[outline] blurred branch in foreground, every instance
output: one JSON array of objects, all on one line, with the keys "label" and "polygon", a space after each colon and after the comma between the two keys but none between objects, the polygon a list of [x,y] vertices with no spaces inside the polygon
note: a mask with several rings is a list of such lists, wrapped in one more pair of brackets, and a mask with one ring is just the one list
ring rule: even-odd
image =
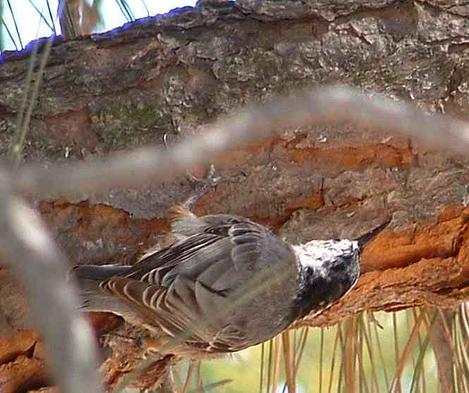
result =
[{"label": "blurred branch in foreground", "polygon": [[[66,280],[67,269],[66,258],[56,247],[36,213],[25,204],[23,200],[15,196],[4,187],[0,187],[0,245],[3,258],[9,261],[12,267],[25,286],[31,306],[31,310],[40,330],[43,334],[51,357],[55,379],[62,393],[101,392],[96,374],[97,364],[93,337],[88,325],[82,318],[78,309],[78,299],[73,288]],[[2,181],[8,175],[2,172]]]},{"label": "blurred branch in foreground", "polygon": [[121,186],[136,186],[151,182],[168,179],[189,169],[193,166],[215,161],[222,153],[240,146],[266,137],[286,127],[347,122],[358,126],[380,130],[393,131],[416,138],[432,147],[443,148],[454,153],[463,153],[469,151],[469,124],[440,114],[427,114],[413,105],[395,101],[381,96],[370,96],[349,88],[341,87],[323,87],[308,92],[274,100],[267,104],[243,111],[236,115],[215,123],[199,135],[185,140],[169,150],[153,147],[137,149],[129,152],[110,155],[108,158],[59,166],[50,166],[46,169],[35,166],[25,166],[12,177],[11,189],[43,196],[72,195],[84,192],[95,192]]}]

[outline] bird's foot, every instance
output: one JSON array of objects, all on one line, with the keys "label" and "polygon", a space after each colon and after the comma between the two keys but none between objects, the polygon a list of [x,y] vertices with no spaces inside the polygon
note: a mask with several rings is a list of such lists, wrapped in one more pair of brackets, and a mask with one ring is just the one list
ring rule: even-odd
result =
[{"label": "bird's foot", "polygon": [[200,178],[195,176],[191,174],[187,174],[187,179],[191,184],[193,188],[193,192],[189,197],[182,205],[191,211],[200,198],[208,193],[212,189],[213,189],[221,182],[222,178],[216,175],[215,165],[211,164],[210,165],[205,178]]},{"label": "bird's foot", "polygon": [[469,205],[469,184],[468,184],[464,186],[463,203],[464,207],[468,207]]},{"label": "bird's foot", "polygon": [[[216,172],[214,164],[210,164],[205,177],[204,178],[198,177],[189,172],[186,173],[186,178],[192,187],[192,192],[190,196],[181,204],[183,208],[187,209],[192,212],[194,205],[199,201],[202,196],[206,195],[209,191],[217,186],[222,180],[221,176],[216,176]],[[168,135],[166,132],[163,136],[163,144],[167,150],[169,149],[168,140]]]}]

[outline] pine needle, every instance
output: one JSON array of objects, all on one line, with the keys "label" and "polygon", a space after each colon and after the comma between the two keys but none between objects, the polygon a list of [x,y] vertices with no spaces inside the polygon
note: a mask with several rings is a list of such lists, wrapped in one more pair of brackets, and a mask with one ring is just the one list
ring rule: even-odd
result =
[{"label": "pine needle", "polygon": [[261,346],[261,360],[260,364],[259,389],[259,393],[262,393],[263,391],[264,372],[265,366],[265,343],[262,343]]},{"label": "pine needle", "polygon": [[395,388],[396,390],[398,386],[400,391],[400,384],[399,382],[403,372],[406,363],[412,352],[412,348],[417,338],[419,330],[425,318],[425,313],[421,313],[418,319],[415,323],[411,331],[411,333],[401,355],[397,363],[397,366],[393,382],[391,386]]},{"label": "pine needle", "polygon": [[[370,360],[371,368],[372,377],[373,375],[372,381],[374,385],[375,392],[379,392],[379,383],[378,378],[376,372],[377,368],[376,364],[374,360],[373,349],[370,336],[368,331],[367,333],[366,325],[364,321],[363,313],[359,318],[359,325],[360,329],[361,339],[366,345],[368,356]],[[371,322],[367,317],[368,329],[371,330],[369,325],[374,322]]]},{"label": "pine needle", "polygon": [[187,373],[185,381],[182,389],[182,393],[187,393],[191,383],[192,377],[194,373],[195,365],[194,361],[189,361],[189,364]]},{"label": "pine needle", "polygon": [[15,15],[12,8],[10,1],[11,0],[6,0],[8,6],[13,22],[17,36],[21,49],[23,49],[24,48],[19,30]]},{"label": "pine needle", "polygon": [[43,78],[43,74],[49,55],[53,41],[52,37],[46,41],[43,52],[41,56],[38,70],[32,88],[31,95],[25,114],[24,112],[28,97],[29,89],[33,75],[33,71],[38,44],[35,44],[31,57],[26,80],[26,87],[23,99],[17,121],[17,128],[11,152],[11,156],[15,164],[17,164],[21,161],[25,138],[28,130],[30,121],[34,107],[36,103],[41,83]]},{"label": "pine needle", "polygon": [[273,369],[273,365],[274,361],[273,354],[274,339],[270,339],[268,344],[269,348],[268,353],[268,372],[267,377],[266,392],[269,393],[271,390],[273,375],[272,376]]},{"label": "pine needle", "polygon": [[[387,365],[385,361],[381,344],[380,334],[379,336],[378,331],[378,323],[373,314],[368,314],[372,316],[373,317],[371,317],[374,334],[375,338],[376,346],[378,349],[378,353],[380,358],[381,364],[381,369],[383,373],[385,383],[386,391],[390,391],[390,382],[387,371]],[[371,347],[373,347],[373,343],[371,333],[370,335],[370,341]]]},{"label": "pine needle", "polygon": [[[336,324],[336,332],[332,353],[332,357],[331,362],[330,373],[328,389],[328,393],[331,393],[333,384],[336,354],[341,335],[340,328],[340,324]],[[341,370],[340,369],[339,372],[339,376],[341,372]]]},{"label": "pine needle", "polygon": [[1,21],[3,26],[14,46],[16,51],[20,50],[8,26],[5,22],[2,15]]},{"label": "pine needle", "polygon": [[345,322],[345,330],[344,355],[344,375],[348,393],[355,393],[357,384],[356,383],[356,362],[355,364],[357,348],[356,336],[357,324],[356,317],[350,317]]},{"label": "pine needle", "polygon": [[319,393],[322,393],[323,383],[323,365],[325,361],[324,356],[324,332],[325,328],[321,328],[320,335],[320,347],[319,368]]},{"label": "pine needle", "polygon": [[288,388],[288,393],[295,393],[296,391],[295,386],[293,365],[291,349],[290,342],[290,333],[288,330],[281,334],[284,362],[285,375],[286,379],[286,384]]},{"label": "pine needle", "polygon": [[271,389],[271,393],[276,393],[279,379],[280,361],[281,357],[280,344],[280,337],[278,336],[273,340],[274,342],[274,353],[273,372]]}]

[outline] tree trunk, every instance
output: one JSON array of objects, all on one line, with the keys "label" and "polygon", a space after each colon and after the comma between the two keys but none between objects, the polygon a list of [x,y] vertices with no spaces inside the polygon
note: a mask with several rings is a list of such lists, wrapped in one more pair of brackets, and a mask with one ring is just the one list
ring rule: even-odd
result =
[{"label": "tree trunk", "polygon": [[[247,104],[258,102],[277,94],[328,83],[342,83],[411,102],[427,110],[465,117],[469,109],[469,18],[469,5],[454,6],[452,1],[333,0],[256,2],[241,0],[236,4],[203,2],[196,8],[181,9],[163,17],[143,19],[108,33],[53,44],[24,146],[24,160],[41,164],[89,159],[110,152],[150,144],[174,143],[188,135],[199,132],[204,125]],[[392,217],[391,225],[364,252],[360,282],[350,294],[315,319],[307,317],[296,325],[324,326],[365,310],[393,310],[423,304],[441,307],[451,307],[469,298],[469,211],[463,205],[469,175],[467,159],[432,150],[403,136],[341,125],[284,130],[280,136],[229,153],[215,167],[224,181],[195,205],[195,213],[231,213],[249,217],[271,227],[292,242],[331,238],[355,238]],[[74,199],[33,200],[73,264],[131,263],[150,246],[161,243],[167,226],[167,209],[188,196],[191,186],[184,177],[139,189],[116,189],[108,193],[82,195]],[[34,333],[16,331],[30,326],[25,300],[6,268],[0,269],[0,336],[17,335],[0,343],[0,357],[6,365],[23,358],[41,361],[42,356],[36,354],[39,342]],[[24,96],[30,49],[20,53],[5,53],[0,69],[0,153],[7,155],[16,132],[16,119]],[[111,386],[126,371],[122,358],[142,355],[136,344],[123,345],[117,338],[106,337],[106,379]],[[112,329],[118,321],[108,316],[93,317],[100,332]],[[140,378],[137,386],[150,386],[155,380]],[[40,377],[33,387],[44,386],[46,378]],[[193,174],[203,175],[203,168],[194,168]],[[26,375],[17,388],[31,380]],[[17,337],[29,336],[25,345]],[[131,328],[119,326],[129,334]]]}]

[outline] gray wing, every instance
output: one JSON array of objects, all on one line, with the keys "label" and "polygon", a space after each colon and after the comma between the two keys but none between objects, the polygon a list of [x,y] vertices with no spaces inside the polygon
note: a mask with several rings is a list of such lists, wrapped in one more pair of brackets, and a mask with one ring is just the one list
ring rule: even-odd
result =
[{"label": "gray wing", "polygon": [[[150,256],[138,263],[123,276],[116,276],[102,283],[102,287],[128,304],[134,310],[138,310],[139,317],[151,323],[155,322],[171,337],[186,337],[185,341],[196,347],[203,347],[205,351],[222,352],[236,351],[254,343],[249,336],[249,321],[239,323],[236,297],[246,293],[245,284],[259,272],[271,270],[275,265],[285,265],[296,272],[295,257],[290,247],[265,228],[248,220],[230,216],[207,216],[199,219],[198,230],[194,235],[186,231],[186,237],[173,245]],[[252,305],[251,299],[244,299],[243,304]],[[258,288],[260,284],[255,282],[253,287]]]},{"label": "gray wing", "polygon": [[249,223],[257,226],[259,225],[246,218],[234,215],[221,214],[209,215],[199,217],[183,206],[176,206],[171,211],[171,230],[174,235],[181,239],[201,233],[209,233],[218,234],[222,236],[227,236],[228,232],[232,225],[242,223]]}]

